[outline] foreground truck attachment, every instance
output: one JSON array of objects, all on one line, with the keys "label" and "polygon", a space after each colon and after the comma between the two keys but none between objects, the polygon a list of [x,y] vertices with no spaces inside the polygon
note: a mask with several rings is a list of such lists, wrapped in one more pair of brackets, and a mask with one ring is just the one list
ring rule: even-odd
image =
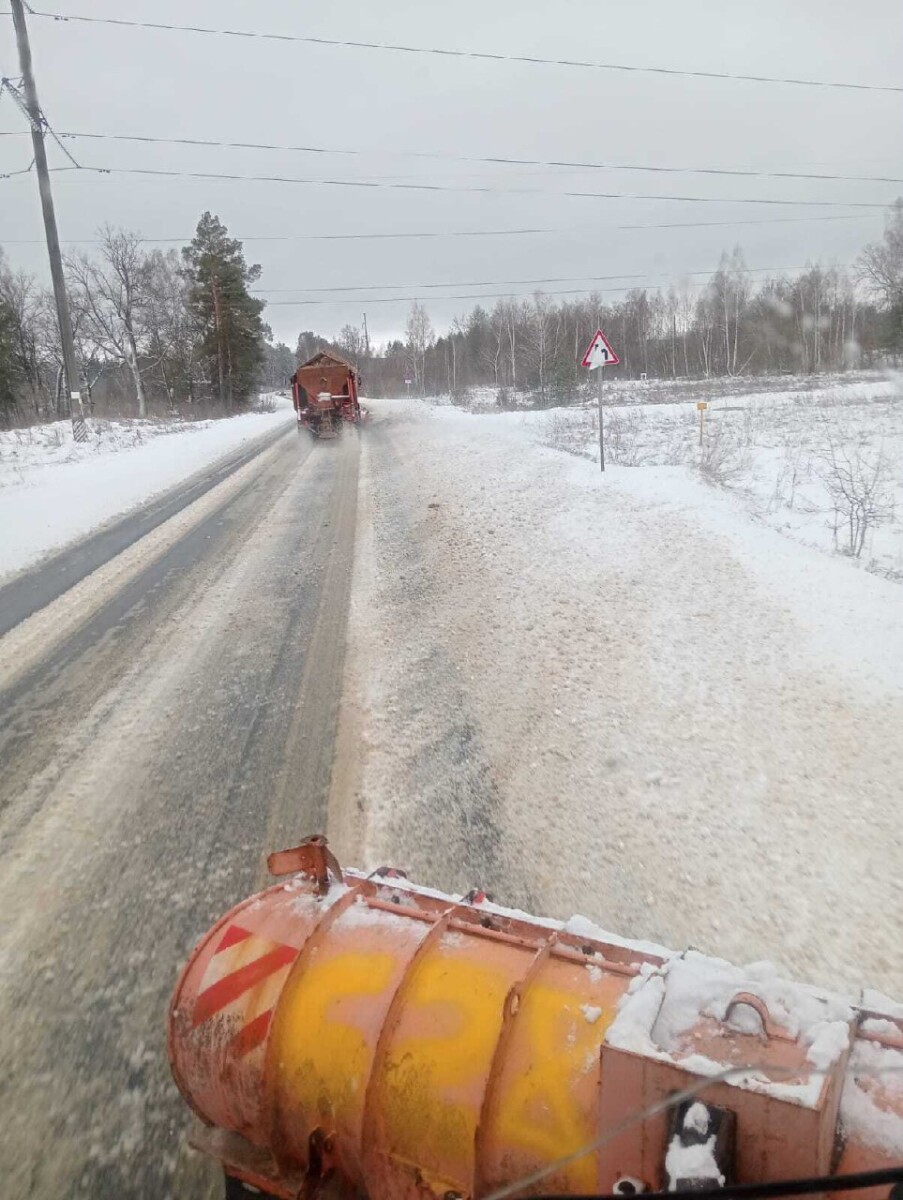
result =
[{"label": "foreground truck attachment", "polygon": [[903,1200],[903,1129],[903,1008],[880,998],[855,1008],[837,996],[788,981],[765,963],[742,969],[691,951],[680,954],[606,934],[579,918],[563,926],[497,907],[479,890],[459,900],[411,884],[400,871],[343,872],[321,836],[271,856],[267,865],[283,881],[236,906],[201,940],[179,978],[169,1013],[169,1051],[175,1081],[200,1122],[193,1144],[222,1163],[231,1195],[253,1189],[275,1197],[351,1196],[380,1200],[418,1200],[550,1195],[633,1195],[644,1192],[733,1191],[733,1185],[809,1180],[809,1190]]}]

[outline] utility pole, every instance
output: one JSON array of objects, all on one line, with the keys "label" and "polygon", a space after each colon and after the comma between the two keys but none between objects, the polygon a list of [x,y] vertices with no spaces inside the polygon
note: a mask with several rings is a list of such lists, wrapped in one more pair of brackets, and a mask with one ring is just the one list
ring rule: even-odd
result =
[{"label": "utility pole", "polygon": [[88,434],[80,392],[77,388],[78,376],[70,316],[44,139],[45,135],[45,124],[39,104],[32,68],[31,52],[22,0],[10,0],[15,31],[27,114],[30,122],[35,166],[38,178],[44,224],[60,333],[69,414],[72,420],[75,441],[87,441]]},{"label": "utility pole", "polygon": [[370,346],[366,312],[363,315],[363,329],[365,341],[365,348],[367,360],[369,361],[370,353]]}]

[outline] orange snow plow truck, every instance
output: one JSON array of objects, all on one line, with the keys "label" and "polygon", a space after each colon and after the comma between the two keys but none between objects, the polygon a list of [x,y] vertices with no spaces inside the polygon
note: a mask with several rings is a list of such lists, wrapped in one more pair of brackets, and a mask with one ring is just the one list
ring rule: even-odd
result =
[{"label": "orange snow plow truck", "polygon": [[654,1193],[713,1198],[860,1194],[867,1200],[903,1200],[903,1007],[866,993],[861,1004],[784,979],[766,963],[742,969],[691,951],[680,954],[608,935],[580,917],[562,925],[498,907],[479,891],[459,900],[413,885],[397,870],[343,872],[320,836],[269,857],[269,869],[282,881],[236,906],[201,940],[179,978],[169,1013],[169,1051],[175,1081],[199,1120],[193,1143],[223,1165],[228,1196],[337,1197],[361,1200],[492,1200],[530,1196],[631,1196]]},{"label": "orange snow plow truck", "polygon": [[341,432],[345,423],[358,424],[361,419],[361,409],[358,398],[359,374],[351,364],[332,352],[321,351],[299,366],[292,378],[292,396],[299,427],[306,427],[317,438],[334,438]]}]

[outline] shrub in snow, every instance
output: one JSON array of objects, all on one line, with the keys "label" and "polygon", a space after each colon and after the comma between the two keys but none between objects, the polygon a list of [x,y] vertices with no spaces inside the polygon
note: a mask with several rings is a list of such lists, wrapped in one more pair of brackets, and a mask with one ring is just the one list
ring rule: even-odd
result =
[{"label": "shrub in snow", "polygon": [[610,462],[620,465],[634,467],[642,465],[646,457],[643,448],[642,437],[645,425],[642,414],[636,410],[624,410],[609,413],[604,419],[605,431],[606,455]]},{"label": "shrub in snow", "polygon": [[860,558],[869,530],[893,517],[894,505],[889,483],[889,464],[883,452],[871,455],[856,446],[842,445],[832,441],[822,456],[821,476],[833,504],[834,520],[833,528],[835,548],[855,558]]},{"label": "shrub in snow", "polygon": [[726,487],[736,482],[750,470],[751,458],[748,441],[728,426],[721,419],[716,422],[710,422],[705,432],[702,445],[699,452],[698,467],[700,474],[708,483]]},{"label": "shrub in snow", "polygon": [[594,445],[598,438],[598,429],[596,413],[584,410],[573,412],[554,411],[550,413],[544,427],[544,442],[552,448],[583,457],[592,458]]}]

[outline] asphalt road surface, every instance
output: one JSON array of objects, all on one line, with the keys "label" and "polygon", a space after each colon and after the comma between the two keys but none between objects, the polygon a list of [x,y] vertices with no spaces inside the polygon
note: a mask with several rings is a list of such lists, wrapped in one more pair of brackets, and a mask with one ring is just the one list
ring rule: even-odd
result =
[{"label": "asphalt road surface", "polygon": [[33,574],[18,594],[23,617],[0,640],[0,1175],[3,1197],[198,1198],[221,1194],[220,1174],[187,1147],[188,1115],[170,1080],[165,1048],[165,1012],[176,973],[198,936],[228,907],[265,881],[265,854],[324,828],[344,651],[357,496],[358,433],[350,430],[337,442],[315,444],[292,429],[202,488],[193,479],[99,549],[82,547]]}]

